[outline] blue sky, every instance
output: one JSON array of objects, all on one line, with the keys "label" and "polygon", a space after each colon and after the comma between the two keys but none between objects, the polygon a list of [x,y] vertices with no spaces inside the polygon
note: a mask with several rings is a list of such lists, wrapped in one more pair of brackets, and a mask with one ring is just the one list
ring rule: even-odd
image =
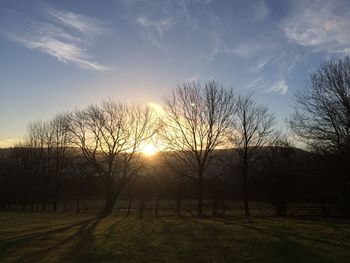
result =
[{"label": "blue sky", "polygon": [[238,1],[208,0],[115,0],[93,1],[82,0],[68,1],[28,1],[0,0],[0,147],[9,146],[23,135],[28,122],[39,119],[49,119],[56,113],[81,107],[110,98],[118,100],[161,104],[163,96],[179,83],[191,80],[205,81],[214,79],[229,87],[242,91],[253,91],[258,101],[267,105],[277,114],[279,126],[284,126],[283,121],[292,112],[291,105],[295,91],[305,86],[307,76],[316,69],[323,59],[342,57],[350,53],[350,0],[290,0],[280,1],[274,0]]}]

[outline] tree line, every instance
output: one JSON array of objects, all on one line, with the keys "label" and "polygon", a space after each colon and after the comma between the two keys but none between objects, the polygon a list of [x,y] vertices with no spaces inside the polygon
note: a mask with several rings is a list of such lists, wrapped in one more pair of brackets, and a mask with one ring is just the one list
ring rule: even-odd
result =
[{"label": "tree line", "polygon": [[[110,100],[78,110],[57,114],[52,120],[31,122],[27,127],[23,140],[12,148],[0,151],[0,205],[2,209],[10,209],[15,204],[21,204],[24,208],[29,206],[33,212],[39,203],[42,211],[46,211],[49,203],[56,212],[59,203],[66,199],[76,199],[78,212],[81,199],[94,196],[103,197],[105,201],[102,214],[111,214],[119,196],[130,195],[131,190],[144,194],[145,185],[153,189],[159,205],[160,193],[166,189],[177,201],[177,213],[181,212],[181,203],[184,198],[197,198],[197,215],[203,216],[205,201],[209,196],[213,201],[213,215],[217,214],[220,199],[242,199],[245,216],[250,216],[249,200],[260,200],[269,202],[275,207],[277,215],[286,215],[287,203],[293,201],[316,201],[322,203],[336,202],[343,211],[350,211],[349,161],[350,145],[350,64],[349,56],[342,59],[324,61],[316,72],[311,74],[306,85],[296,96],[294,114],[289,117],[287,122],[295,138],[303,143],[303,150],[294,147],[292,141],[275,128],[275,115],[269,111],[268,107],[257,102],[252,93],[241,93],[213,81],[205,83],[191,82],[181,84],[164,97],[164,110],[157,111],[144,104],[129,104]],[[162,150],[153,158],[144,156],[142,149],[151,142]]]}]

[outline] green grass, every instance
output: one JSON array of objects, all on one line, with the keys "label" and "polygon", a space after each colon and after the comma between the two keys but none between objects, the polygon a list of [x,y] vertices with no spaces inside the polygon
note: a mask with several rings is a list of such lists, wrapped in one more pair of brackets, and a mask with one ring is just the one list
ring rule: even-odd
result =
[{"label": "green grass", "polygon": [[14,213],[0,212],[0,262],[349,262],[350,256],[350,220],[308,220],[265,218],[245,218],[241,217],[221,219],[210,218],[200,219],[193,217],[156,217],[148,216],[142,220],[132,216],[128,217],[112,216],[101,218],[91,215],[40,213]]}]

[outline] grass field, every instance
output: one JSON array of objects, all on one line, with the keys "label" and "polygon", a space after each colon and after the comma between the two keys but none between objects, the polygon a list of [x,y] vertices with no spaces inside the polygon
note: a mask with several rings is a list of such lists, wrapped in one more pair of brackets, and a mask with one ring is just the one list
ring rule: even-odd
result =
[{"label": "grass field", "polygon": [[111,216],[103,218],[92,215],[40,213],[18,213],[0,212],[0,262],[350,262],[350,220],[310,220],[245,217],[225,218],[211,218],[199,219],[195,217],[160,217],[148,216],[142,219],[132,216],[127,217]]}]

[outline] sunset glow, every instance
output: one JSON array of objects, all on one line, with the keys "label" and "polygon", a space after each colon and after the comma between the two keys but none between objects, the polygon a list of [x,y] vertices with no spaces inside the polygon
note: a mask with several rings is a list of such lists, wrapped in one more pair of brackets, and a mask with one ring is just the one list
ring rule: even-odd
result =
[{"label": "sunset glow", "polygon": [[[160,116],[164,114],[162,99],[178,84],[188,81],[218,80],[226,87],[233,87],[240,92],[256,91],[258,103],[268,104],[278,114],[277,123],[281,128],[285,127],[284,121],[291,113],[290,101],[297,89],[303,87],[303,82],[307,76],[325,57],[339,57],[349,54],[350,41],[349,34],[348,0],[286,1],[254,0],[250,1],[178,0],[163,1],[155,0],[107,0],[102,4],[90,0],[62,1],[28,1],[6,0],[0,2],[0,48],[2,56],[0,68],[2,77],[0,85],[0,148],[10,147],[21,138],[25,131],[27,123],[34,119],[47,119],[59,112],[85,107],[108,98],[130,102],[141,102],[146,104]],[[18,107],[12,108],[15,100]]]},{"label": "sunset glow", "polygon": [[144,155],[150,157],[150,156],[154,156],[157,152],[157,151],[156,147],[152,144],[147,144],[144,148],[143,146],[142,152]]}]

